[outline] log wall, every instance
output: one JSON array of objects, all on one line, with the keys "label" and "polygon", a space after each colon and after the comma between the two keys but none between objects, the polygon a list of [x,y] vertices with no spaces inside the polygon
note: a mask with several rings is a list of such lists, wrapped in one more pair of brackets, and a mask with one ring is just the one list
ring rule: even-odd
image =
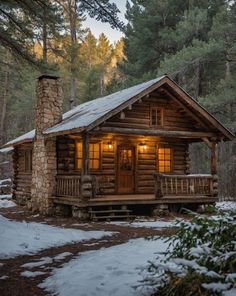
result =
[{"label": "log wall", "polygon": [[20,145],[15,148],[14,147],[13,160],[14,175],[13,186],[13,196],[16,200],[18,204],[22,205],[26,205],[29,200],[30,200],[31,196],[31,188],[32,176],[32,172],[25,172],[25,151],[32,151],[32,143],[26,143]]},{"label": "log wall", "polygon": [[126,108],[123,112],[122,117],[119,113],[108,120],[102,125],[105,127],[113,127],[145,129],[156,128],[151,126],[151,122],[150,113],[152,107],[159,107],[163,109],[163,124],[162,128],[165,130],[190,131],[207,131],[206,127],[202,127],[200,123],[192,117],[192,116],[187,110],[172,99],[167,96],[161,95],[163,96],[153,93],[148,98],[144,98],[141,102],[137,102],[132,105],[131,108]]},{"label": "log wall", "polygon": [[[112,151],[107,151],[106,146],[108,141],[107,136],[90,137],[90,141],[101,143],[101,169],[97,170],[90,170],[91,175],[95,176],[100,187],[104,182],[106,185],[100,193],[109,194],[115,194],[117,191],[116,185],[117,175],[117,147],[123,144],[133,146],[135,149],[135,193],[154,193],[154,180],[153,173],[157,171],[157,146],[169,146],[172,150],[172,161],[173,165],[172,169],[172,173],[177,174],[186,174],[188,171],[188,146],[186,142],[172,141],[167,142],[167,139],[150,139],[146,142],[147,148],[145,153],[138,144],[142,141],[139,137],[128,137],[114,136],[108,140],[113,143],[113,147]],[[75,169],[75,143],[76,139],[65,138],[65,137],[58,138],[57,149],[58,147],[58,175],[80,175],[81,171]],[[78,141],[82,140],[78,136]]]}]

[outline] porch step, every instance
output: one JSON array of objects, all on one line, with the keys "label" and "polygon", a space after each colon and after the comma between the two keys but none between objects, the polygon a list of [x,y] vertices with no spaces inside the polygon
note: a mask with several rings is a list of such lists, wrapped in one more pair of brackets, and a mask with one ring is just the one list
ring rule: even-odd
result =
[{"label": "porch step", "polygon": [[132,213],[132,211],[130,210],[95,210],[97,211],[92,210],[88,212],[91,214],[95,214],[108,213],[115,213],[113,212],[120,213]]},{"label": "porch step", "polygon": [[93,221],[106,220],[106,221],[115,220],[133,220],[135,219],[135,215],[115,215],[111,216],[96,216],[92,218]]},{"label": "porch step", "polygon": [[127,220],[136,218],[132,215],[131,216],[132,211],[126,208],[128,207],[124,206],[123,206],[120,208],[110,206],[106,207],[102,206],[104,207],[90,207],[89,211],[90,217],[90,219],[94,221],[103,220],[108,220],[106,221],[115,220],[120,220],[127,219]]}]

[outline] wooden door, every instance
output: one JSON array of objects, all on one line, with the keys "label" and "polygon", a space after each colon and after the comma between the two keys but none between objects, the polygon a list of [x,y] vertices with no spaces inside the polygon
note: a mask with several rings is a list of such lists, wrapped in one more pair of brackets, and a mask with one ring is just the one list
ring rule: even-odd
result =
[{"label": "wooden door", "polygon": [[122,146],[118,146],[118,162],[117,181],[118,179],[117,189],[118,193],[134,193],[135,183],[135,163],[134,158],[135,154],[134,151],[135,151],[133,146],[126,146],[120,145]]}]

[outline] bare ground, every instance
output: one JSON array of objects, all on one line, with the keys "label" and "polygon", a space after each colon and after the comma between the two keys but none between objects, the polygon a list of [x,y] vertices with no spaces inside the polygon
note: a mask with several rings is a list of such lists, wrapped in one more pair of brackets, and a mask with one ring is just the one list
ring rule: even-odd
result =
[{"label": "bare ground", "polygon": [[[38,287],[38,284],[48,277],[53,269],[60,266],[69,261],[80,253],[90,250],[96,250],[105,247],[105,248],[124,243],[131,239],[149,236],[160,235],[170,235],[174,233],[174,229],[163,229],[157,230],[143,227],[135,228],[131,226],[122,226],[105,223],[78,223],[77,219],[69,218],[50,218],[37,215],[34,215],[23,208],[18,206],[16,207],[0,209],[0,213],[9,219],[13,219],[18,221],[39,222],[43,222],[52,225],[84,230],[100,230],[118,232],[112,236],[106,237],[99,239],[93,239],[82,242],[69,244],[58,247],[49,248],[34,255],[26,256],[18,256],[12,259],[0,260],[0,262],[4,264],[0,268],[0,296],[41,296],[50,295]],[[21,267],[25,263],[34,261],[46,256],[53,257],[64,252],[69,252],[73,254],[60,261],[54,261],[50,264],[45,264],[45,268],[41,270],[46,274],[33,278],[29,278],[21,276],[21,272],[25,271],[25,268]],[[38,271],[40,268],[32,268],[31,271]],[[7,279],[1,279],[2,276],[7,276]]]}]

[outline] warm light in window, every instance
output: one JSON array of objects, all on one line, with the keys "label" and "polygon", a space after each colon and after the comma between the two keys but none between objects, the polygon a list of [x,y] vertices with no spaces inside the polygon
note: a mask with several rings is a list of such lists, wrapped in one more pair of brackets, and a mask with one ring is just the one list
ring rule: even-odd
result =
[{"label": "warm light in window", "polygon": [[[90,165],[90,169],[99,169],[100,167],[100,144],[98,143],[90,143],[89,146],[89,156],[90,160],[89,161]],[[82,142],[76,142],[76,169],[82,169]]]},{"label": "warm light in window", "polygon": [[163,173],[167,173],[171,172],[171,148],[163,147],[158,149],[158,162],[159,172]]}]

